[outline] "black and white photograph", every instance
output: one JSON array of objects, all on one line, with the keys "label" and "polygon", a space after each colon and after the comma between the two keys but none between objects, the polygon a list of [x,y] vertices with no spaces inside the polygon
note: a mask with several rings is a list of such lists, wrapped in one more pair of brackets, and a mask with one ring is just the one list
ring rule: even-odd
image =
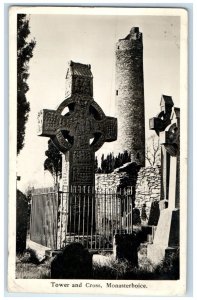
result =
[{"label": "black and white photograph", "polygon": [[152,295],[183,296],[186,290],[187,200],[187,43],[187,10],[179,8],[165,8],[35,7],[10,7],[9,22],[9,101],[10,105],[9,138],[10,143],[9,162],[9,248],[8,283],[10,292],[54,293],[69,294],[133,295],[146,296]]}]

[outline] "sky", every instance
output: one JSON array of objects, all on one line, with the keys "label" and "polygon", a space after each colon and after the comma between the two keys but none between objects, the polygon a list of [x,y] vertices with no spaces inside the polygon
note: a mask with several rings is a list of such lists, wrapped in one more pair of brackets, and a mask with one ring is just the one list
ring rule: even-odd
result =
[{"label": "sky", "polygon": [[[180,90],[180,21],[178,16],[105,16],[79,15],[31,14],[30,21],[31,38],[35,38],[36,46],[29,67],[30,76],[28,80],[29,89],[27,96],[31,109],[26,127],[25,145],[17,159],[17,175],[21,176],[21,180],[17,182],[17,187],[23,191],[29,186],[39,187],[50,186],[53,182],[52,178],[48,171],[44,171],[43,163],[46,158],[45,153],[47,149],[48,138],[37,136],[37,114],[42,109],[55,109],[64,100],[65,88],[65,78],[68,60],[91,65],[93,76],[94,99],[101,107],[106,115],[116,117],[115,112],[115,46],[118,39],[126,37],[132,27],[139,27],[143,34],[144,80],[146,139],[153,133],[148,127],[149,118],[157,115],[160,109],[159,104],[162,93],[163,94],[172,96],[175,106],[179,106]],[[106,143],[97,154],[113,152],[113,143]]]}]

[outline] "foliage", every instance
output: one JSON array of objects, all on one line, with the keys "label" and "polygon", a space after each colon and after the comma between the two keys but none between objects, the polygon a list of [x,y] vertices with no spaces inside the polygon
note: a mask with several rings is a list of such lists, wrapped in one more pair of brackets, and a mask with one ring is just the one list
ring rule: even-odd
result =
[{"label": "foliage", "polygon": [[98,158],[96,157],[95,156],[94,167],[95,172],[98,172]]},{"label": "foliage", "polygon": [[26,243],[27,231],[29,215],[29,206],[27,197],[21,192],[22,191],[17,190],[16,213],[16,253],[23,253],[26,248]]},{"label": "foliage", "polygon": [[29,76],[28,69],[29,71],[29,62],[33,55],[33,50],[36,44],[35,40],[28,41],[28,37],[30,33],[29,25],[29,21],[25,14],[18,14],[17,17],[17,155],[21,151],[24,145],[25,130],[26,126],[25,125],[28,119],[28,115],[30,110],[30,105],[26,98],[26,94],[29,89],[28,83],[27,85],[27,80]]},{"label": "foliage", "polygon": [[25,249],[25,250],[21,256],[18,256],[19,260],[20,261],[26,263],[31,263],[36,265],[40,264],[40,262],[36,253],[33,249],[29,248]]},{"label": "foliage", "polygon": [[149,165],[152,166],[160,165],[161,163],[161,159],[160,146],[159,139],[155,134],[151,136],[150,136],[148,140],[147,141],[146,146],[145,157]]},{"label": "foliage", "polygon": [[102,173],[107,174],[112,173],[115,169],[120,167],[126,163],[131,161],[130,156],[130,155],[127,150],[122,153],[120,153],[116,156],[115,157],[113,153],[108,154],[105,159],[104,153],[103,155],[102,153],[101,160],[101,167],[98,168],[98,161],[96,157],[96,161],[97,160],[95,164],[97,165],[96,173]]},{"label": "foliage", "polygon": [[55,145],[53,143],[50,139],[48,142],[48,149],[45,153],[45,154],[48,158],[45,160],[44,165],[44,170],[48,170],[50,172],[54,179],[55,183],[59,182],[58,181],[58,178],[62,176],[62,155]]}]

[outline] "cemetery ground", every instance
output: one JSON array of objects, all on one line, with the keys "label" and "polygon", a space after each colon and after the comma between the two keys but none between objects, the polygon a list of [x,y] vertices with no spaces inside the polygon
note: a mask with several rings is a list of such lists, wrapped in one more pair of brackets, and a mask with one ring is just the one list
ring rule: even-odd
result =
[{"label": "cemetery ground", "polygon": [[[138,254],[138,268],[133,266],[126,260],[115,260],[112,253],[105,253],[93,255],[93,263],[92,274],[91,278],[86,279],[110,279],[114,280],[119,279],[130,280],[177,280],[179,277],[179,255],[178,251],[173,255],[170,256],[158,265],[154,265],[147,259],[146,255],[142,250],[139,256]],[[16,263],[16,279],[51,279],[51,262],[55,259],[52,257],[46,257],[40,262],[35,252],[31,249],[26,249],[24,253],[17,256]]]}]

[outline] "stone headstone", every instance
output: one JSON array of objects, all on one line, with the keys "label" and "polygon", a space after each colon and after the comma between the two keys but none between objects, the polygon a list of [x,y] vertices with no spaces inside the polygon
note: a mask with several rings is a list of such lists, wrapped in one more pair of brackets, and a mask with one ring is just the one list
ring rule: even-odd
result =
[{"label": "stone headstone", "polygon": [[148,225],[155,226],[157,226],[160,214],[159,203],[159,201],[153,201],[151,204],[150,213],[148,221]]},{"label": "stone headstone", "polygon": [[133,225],[140,225],[141,223],[140,210],[137,208],[133,208],[133,212],[132,216],[133,220]]},{"label": "stone headstone", "polygon": [[114,236],[113,249],[113,254],[115,259],[120,260],[127,260],[133,267],[137,267],[138,265],[138,249],[139,244],[134,233],[130,234],[117,234]]},{"label": "stone headstone", "polygon": [[51,279],[91,279],[92,277],[92,256],[87,249],[84,248],[82,244],[78,243],[73,243],[71,244],[66,246],[62,252],[55,257],[51,263]]}]

